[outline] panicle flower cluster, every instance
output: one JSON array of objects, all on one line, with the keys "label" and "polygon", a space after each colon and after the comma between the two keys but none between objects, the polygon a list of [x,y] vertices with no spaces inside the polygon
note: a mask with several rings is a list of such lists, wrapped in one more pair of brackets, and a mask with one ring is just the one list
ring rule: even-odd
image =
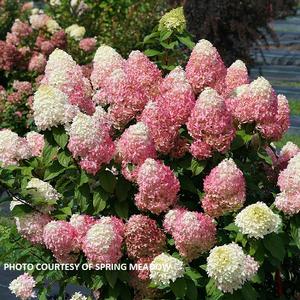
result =
[{"label": "panicle flower cluster", "polygon": [[125,227],[125,242],[126,244],[128,257],[137,260],[141,258],[149,257],[153,257],[163,252],[166,244],[166,238],[164,233],[158,226],[155,220],[143,215],[132,215],[128,221]]},{"label": "panicle flower cluster", "polygon": [[176,203],[177,199],[177,195],[180,189],[180,185],[178,180],[170,168],[166,166],[161,162],[150,158],[148,158],[141,166],[138,172],[137,177],[137,183],[139,188],[139,192],[135,196],[135,202],[138,208],[142,211],[149,211],[155,214],[159,214],[167,210]]},{"label": "panicle flower cluster", "polygon": [[78,107],[85,112],[89,114],[93,113],[95,109],[94,104],[91,97],[92,93],[92,89],[89,80],[83,75],[81,67],[78,65],[76,63],[71,56],[62,50],[56,48],[50,55],[46,66],[45,73],[42,83],[53,87],[58,89],[66,95],[69,103]]},{"label": "panicle flower cluster", "polygon": [[[29,132],[25,138],[20,137],[9,129],[2,129],[0,132],[0,138],[1,142],[0,145],[0,161],[3,166],[14,165],[18,164],[19,161],[23,159],[28,159],[31,157],[40,155],[41,151],[42,151],[41,147],[43,146],[43,136],[40,135],[36,136],[35,133]],[[35,144],[31,142],[37,138],[39,143]]]},{"label": "panicle flower cluster", "polygon": [[280,172],[278,179],[278,184],[280,188],[281,193],[276,196],[275,202],[275,206],[280,210],[284,212],[285,214],[292,215],[296,214],[300,212],[300,152],[293,157],[289,161],[287,168]]},{"label": "panicle flower cluster", "polygon": [[26,139],[31,150],[32,156],[40,156],[42,153],[44,148],[45,142],[44,137],[43,135],[33,131],[26,133]]},{"label": "panicle flower cluster", "polygon": [[273,141],[277,141],[280,140],[287,131],[289,127],[290,123],[290,111],[288,101],[284,95],[278,95],[277,98],[278,105],[277,110],[277,112],[273,120],[270,121],[257,124],[256,128],[260,131],[265,138]]},{"label": "panicle flower cluster", "polygon": [[86,234],[87,232],[95,223],[96,222],[94,218],[88,215],[73,214],[70,219],[70,223],[76,230],[78,235],[78,239],[81,241]]},{"label": "panicle flower cluster", "polygon": [[225,79],[225,90],[224,94],[226,97],[230,97],[231,93],[238,87],[244,84],[248,84],[249,82],[249,78],[247,68],[245,64],[240,60],[236,60],[227,70],[227,71]]},{"label": "panicle flower cluster", "polygon": [[36,196],[46,200],[59,200],[60,197],[61,199],[61,194],[56,191],[48,182],[45,182],[37,178],[32,178],[28,183],[26,187],[27,189],[31,189],[35,192],[34,193]]},{"label": "panicle flower cluster", "polygon": [[227,110],[224,98],[211,88],[205,88],[199,97],[188,121],[187,126],[189,133],[195,140],[191,147],[191,152],[197,159],[203,159],[212,156],[212,151],[215,150],[222,153],[226,152],[229,148],[235,136],[235,129],[233,125],[233,120],[230,112]]},{"label": "panicle flower cluster", "polygon": [[50,216],[49,215],[38,212],[33,212],[17,217],[16,218],[16,225],[17,229],[21,236],[29,241],[34,244],[43,244],[43,232],[44,228],[51,220]]},{"label": "panicle flower cluster", "polygon": [[159,26],[158,29],[159,31],[168,30],[175,30],[181,33],[186,29],[186,22],[184,14],[183,7],[179,7],[174,9],[173,9],[162,16],[162,17],[159,22]]},{"label": "panicle flower cluster", "polygon": [[279,164],[281,169],[283,169],[287,167],[287,164],[291,158],[300,153],[300,149],[297,145],[292,142],[289,141],[281,148],[278,159],[278,164]]},{"label": "panicle flower cluster", "polygon": [[87,52],[91,52],[95,50],[97,41],[95,38],[85,38],[81,40],[79,44],[79,48],[84,51]]},{"label": "panicle flower cluster", "polygon": [[110,123],[107,118],[107,114],[102,107],[98,106],[94,114],[91,116],[81,113],[77,114],[72,123],[69,130],[70,139],[68,145],[68,147],[74,158],[80,158],[80,166],[89,173],[96,174],[104,163],[108,163],[112,158],[115,152],[115,145],[110,136]]},{"label": "panicle flower cluster", "polygon": [[148,59],[148,57],[139,51],[132,51],[129,56],[124,65],[123,73],[118,72],[116,82],[111,86],[114,88],[111,92],[107,94],[107,98],[111,98],[110,115],[111,119],[113,120],[116,127],[123,127],[131,120],[137,116],[142,112],[146,104],[157,94],[159,85],[162,79],[160,71],[156,65]]},{"label": "panicle flower cluster", "polygon": [[142,114],[141,119],[148,126],[155,144],[156,150],[165,154],[169,153],[175,147],[178,140],[179,133],[178,132],[181,125],[185,124],[195,104],[195,97],[192,88],[188,82],[184,71],[181,67],[177,67],[166,76],[158,87],[158,93],[153,102],[148,102]]},{"label": "panicle flower cluster", "polygon": [[218,217],[228,212],[236,211],[243,206],[246,196],[245,180],[242,172],[238,168],[232,159],[224,159],[221,163],[211,170],[210,174],[204,179],[204,189],[205,195],[202,201],[202,206],[205,212],[209,215],[213,217]]},{"label": "panicle flower cluster", "polygon": [[196,45],[193,50],[186,67],[186,72],[187,78],[194,90],[197,94],[203,91],[205,87],[210,87],[216,90],[221,94],[224,90],[224,84],[226,73],[226,68],[217,50],[209,41],[202,39]]},{"label": "panicle flower cluster", "polygon": [[[143,122],[139,122],[127,128],[121,136],[116,145],[118,158],[122,163],[122,167],[123,175],[128,179],[135,179],[138,168],[147,158],[156,158],[156,151],[151,137],[148,128]],[[128,164],[133,164],[136,168],[132,173],[128,168]]]},{"label": "panicle flower cluster", "polygon": [[77,107],[72,105],[68,102],[68,98],[66,94],[62,92],[58,89],[49,85],[40,85],[40,86],[34,95],[33,107],[33,112],[34,120],[36,125],[40,130],[44,130],[51,129],[51,127],[56,127],[60,125],[64,125],[70,123],[75,116],[78,112]]},{"label": "panicle flower cluster", "polygon": [[216,241],[216,227],[214,223],[212,218],[202,213],[194,212],[189,211],[184,209],[175,209],[171,210],[166,214],[164,222],[164,227],[168,233],[172,235],[174,239],[176,248],[178,249],[180,254],[185,257],[190,261],[199,257],[203,253],[209,251],[214,245]]},{"label": "panicle flower cluster", "polygon": [[154,258],[150,265],[150,278],[154,284],[161,285],[165,285],[169,284],[174,281],[178,278],[183,277],[184,273],[184,267],[183,262],[176,258],[171,256],[171,255],[164,253],[162,253]]},{"label": "panicle flower cluster", "polygon": [[34,292],[33,290],[36,285],[36,282],[32,276],[27,273],[24,273],[12,281],[9,286],[10,291],[22,300],[28,300],[28,299],[36,297]]},{"label": "panicle flower cluster", "polygon": [[93,70],[91,76],[91,80],[94,90],[104,87],[106,79],[107,81],[115,70],[123,70],[125,61],[121,56],[116,50],[106,45],[101,45],[97,50],[94,57],[93,62]]},{"label": "panicle flower cluster", "polygon": [[124,236],[124,226],[123,222],[119,219],[115,217],[101,217],[87,232],[87,233],[83,239],[82,249],[87,258],[90,263],[95,264],[108,263],[112,264],[118,262],[122,255],[121,249]]},{"label": "panicle flower cluster", "polygon": [[217,246],[212,249],[207,259],[207,272],[209,277],[213,278],[216,282],[218,288],[222,291],[226,293],[233,293],[234,290],[240,289],[245,282],[249,280],[255,275],[258,270],[259,265],[251,256],[244,254],[243,249],[238,245],[234,243],[221,246]]},{"label": "panicle flower cluster", "polygon": [[78,234],[76,230],[69,222],[63,221],[51,221],[44,227],[43,236],[44,243],[47,248],[52,251],[53,255],[59,263],[72,263],[76,261],[78,255],[77,255],[79,251],[79,247]]},{"label": "panicle flower cluster", "polygon": [[257,202],[257,203],[250,205],[245,208],[237,215],[235,219],[235,223],[243,234],[247,235],[249,237],[253,237],[257,239],[262,238],[266,235],[273,232],[277,232],[281,224],[281,220],[280,216],[272,212],[272,211],[265,203],[261,202]]},{"label": "panicle flower cluster", "polygon": [[86,32],[86,31],[85,27],[81,26],[80,26],[77,24],[73,24],[65,29],[65,31],[69,36],[75,40],[80,41],[82,40]]},{"label": "panicle flower cluster", "polygon": [[235,91],[235,95],[232,96],[227,102],[230,108],[233,115],[240,123],[248,123],[255,122],[259,124],[273,123],[278,110],[278,101],[275,93],[272,87],[268,81],[264,77],[260,77],[253,81],[249,84],[245,84],[238,87]]}]

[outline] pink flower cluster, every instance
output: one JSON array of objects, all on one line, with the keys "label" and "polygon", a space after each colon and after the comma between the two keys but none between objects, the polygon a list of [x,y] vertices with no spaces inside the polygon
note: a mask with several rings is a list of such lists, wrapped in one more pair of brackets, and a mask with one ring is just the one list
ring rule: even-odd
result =
[{"label": "pink flower cluster", "polygon": [[[179,134],[180,127],[186,123],[195,104],[195,97],[191,86],[187,81],[185,72],[181,67],[177,67],[166,76],[158,87],[158,93],[153,102],[148,102],[141,116],[141,120],[148,126],[155,144],[156,150],[162,153],[166,154],[168,153],[178,146]],[[182,147],[187,151],[186,147]]]},{"label": "pink flower cluster", "polygon": [[212,156],[212,151],[215,150],[219,152],[224,153],[229,150],[231,143],[235,136],[235,130],[232,117],[229,111],[227,110],[224,98],[211,88],[205,88],[199,97],[188,121],[187,126],[189,133],[195,140],[191,146],[191,152],[197,159],[204,159]]},{"label": "pink flower cluster", "polygon": [[36,282],[32,276],[27,273],[25,273],[19,276],[10,283],[9,288],[14,295],[22,300],[28,300],[36,297],[35,293],[33,290],[36,285]]},{"label": "pink flower cluster", "polygon": [[51,221],[51,217],[49,215],[38,212],[32,212],[34,213],[26,214],[24,215],[16,218],[16,224],[18,231],[22,237],[23,237],[32,243],[37,244],[43,244],[44,240],[43,239],[43,231],[45,226]]},{"label": "pink flower cluster", "polygon": [[226,68],[216,48],[208,41],[203,39],[204,40],[200,40],[194,48],[191,55],[186,67],[186,72],[188,80],[197,94],[203,91],[205,87],[210,87],[221,93],[224,91],[224,81],[226,74]]},{"label": "pink flower cluster", "polygon": [[78,106],[80,109],[88,114],[92,114],[95,110],[94,104],[92,100],[92,89],[89,80],[83,75],[82,70],[80,66],[76,64],[72,57],[62,50],[57,49],[51,53],[48,60],[45,71],[45,75],[41,83],[47,85],[51,86],[58,89],[66,95],[70,104]]},{"label": "pink flower cluster", "polygon": [[155,214],[159,214],[167,210],[177,202],[177,195],[180,189],[180,184],[178,180],[175,176],[170,168],[166,166],[161,162],[150,158],[148,158],[141,166],[138,172],[137,177],[137,183],[139,188],[139,192],[135,197],[135,202],[138,208],[142,211],[149,211]]},{"label": "pink flower cluster", "polygon": [[39,156],[42,152],[44,145],[44,139],[43,135],[33,132],[28,133],[26,137],[20,137],[9,129],[2,129],[0,132],[0,138],[1,142],[0,149],[0,161],[3,166],[14,165],[18,164],[19,160],[28,159],[34,156]]},{"label": "pink flower cluster", "polygon": [[133,259],[138,260],[142,258],[153,258],[158,255],[162,253],[165,247],[166,243],[166,239],[165,235],[161,229],[157,225],[156,221],[152,219],[147,216],[141,215],[132,215],[128,221],[125,227],[125,240],[127,251],[128,257]]},{"label": "pink flower cluster", "polygon": [[23,22],[18,19],[16,19],[11,29],[11,32],[7,33],[6,40],[4,41],[0,41],[3,50],[0,54],[0,69],[8,71],[12,71],[16,69],[23,70],[27,70],[41,74],[44,70],[46,63],[46,59],[51,52],[56,48],[64,49],[67,45],[67,40],[65,32],[62,29],[51,33],[49,38],[49,31],[47,27],[47,22],[53,21],[50,17],[44,14],[37,14],[30,16],[30,23],[26,21]]},{"label": "pink flower cluster", "polygon": [[52,251],[53,254],[57,261],[61,263],[74,263],[77,259],[80,248],[80,242],[79,244],[78,234],[76,230],[69,222],[65,221],[51,221],[44,227],[43,236],[43,240],[46,247],[47,248]]},{"label": "pink flower cluster", "polygon": [[[141,122],[139,122],[133,125],[132,125],[125,130],[118,141],[116,146],[117,150],[117,157],[122,163],[122,171],[124,176],[129,180],[134,180],[137,174],[138,169],[141,164],[148,158],[156,158],[156,152],[154,144],[148,129],[146,125]],[[132,172],[128,169],[130,164],[134,168],[136,168]]]},{"label": "pink flower cluster", "polygon": [[164,222],[164,227],[168,233],[169,233],[174,237],[175,245],[181,255],[186,258],[190,261],[199,257],[203,253],[209,251],[213,247],[216,242],[216,226],[213,222],[213,219],[207,215],[203,214],[204,213],[192,212],[181,208],[171,210],[166,214]]},{"label": "pink flower cluster", "polygon": [[162,78],[159,70],[156,65],[149,60],[144,54],[138,51],[132,51],[126,61],[110,47],[104,46],[104,48],[99,48],[96,53],[94,61],[94,69],[92,73],[91,78],[94,88],[102,87],[100,95],[98,93],[98,102],[106,103],[112,103],[109,110],[110,116],[116,127],[124,127],[129,121],[138,116],[143,110],[148,101],[157,94],[157,87]]},{"label": "pink flower cluster", "polygon": [[246,198],[246,194],[245,181],[243,174],[238,168],[232,159],[224,159],[221,163],[211,170],[210,174],[204,179],[204,189],[205,195],[203,198],[201,203],[204,210],[207,214],[213,217],[218,217],[225,214],[226,212],[230,212],[235,211],[242,207],[244,202]]},{"label": "pink flower cluster", "polygon": [[89,173],[96,174],[104,163],[108,163],[112,158],[115,152],[115,145],[110,136],[110,125],[108,121],[106,112],[100,106],[96,108],[95,113],[91,116],[81,113],[78,114],[74,119],[69,131],[70,138],[69,140],[68,147],[72,154],[76,158],[80,158],[80,166]]},{"label": "pink flower cluster", "polygon": [[79,48],[84,51],[87,52],[91,52],[95,50],[97,41],[96,40],[95,38],[86,38],[82,39],[79,43]]},{"label": "pink flower cluster", "polygon": [[278,181],[278,185],[280,188],[281,193],[276,196],[275,202],[275,206],[280,210],[284,212],[285,214],[292,215],[296,214],[300,212],[300,152],[293,157],[289,161],[287,167],[279,174]]},{"label": "pink flower cluster", "polygon": [[122,255],[121,248],[124,236],[124,226],[123,222],[119,219],[115,217],[101,217],[87,232],[84,238],[83,237],[82,249],[87,258],[90,263],[94,264],[109,263],[113,264],[118,262]]}]

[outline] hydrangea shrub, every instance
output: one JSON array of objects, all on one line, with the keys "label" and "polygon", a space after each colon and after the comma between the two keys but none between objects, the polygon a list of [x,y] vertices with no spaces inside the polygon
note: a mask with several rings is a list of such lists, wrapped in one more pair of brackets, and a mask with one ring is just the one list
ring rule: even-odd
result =
[{"label": "hydrangea shrub", "polygon": [[[89,263],[93,269],[54,272],[34,270],[19,277],[10,284],[11,291],[21,299],[27,300],[35,293],[43,300],[52,288],[47,282],[60,283],[60,297],[64,298],[66,285],[73,282],[91,290],[89,296],[76,292],[71,299],[292,299],[298,292],[299,270],[293,267],[299,259],[300,233],[300,150],[290,142],[278,154],[270,143],[281,138],[289,127],[289,112],[288,103],[283,95],[276,95],[270,83],[262,77],[250,82],[245,65],[239,60],[227,69],[215,47],[208,40],[200,40],[193,50],[185,68],[178,66],[164,76],[158,66],[140,51],[132,51],[127,59],[108,46],[102,46],[96,51],[91,77],[86,77],[71,56],[58,48],[49,57],[42,82],[33,98],[33,117],[39,132],[22,137],[7,129],[0,131],[1,147],[0,181],[10,197],[3,199],[11,202],[11,213],[16,223],[17,232],[13,232],[13,224],[1,225],[8,252],[13,250],[10,238],[18,236],[31,251],[26,258],[16,255],[14,262]],[[143,264],[143,270],[97,270],[97,264],[117,264]],[[2,257],[0,262],[11,262]]]}]

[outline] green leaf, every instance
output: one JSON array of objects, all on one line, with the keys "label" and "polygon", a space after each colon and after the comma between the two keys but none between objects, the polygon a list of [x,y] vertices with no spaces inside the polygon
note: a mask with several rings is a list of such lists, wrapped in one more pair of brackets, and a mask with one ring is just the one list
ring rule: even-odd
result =
[{"label": "green leaf", "polygon": [[189,267],[187,267],[185,273],[191,280],[192,278],[192,281],[197,282],[197,280],[201,278],[202,277],[200,273],[196,270]]},{"label": "green leaf", "polygon": [[128,206],[128,202],[122,201],[124,202],[115,202],[115,203],[114,207],[116,212],[119,217],[126,219],[128,218],[128,210],[129,210]]},{"label": "green leaf", "polygon": [[266,248],[270,253],[271,255],[280,261],[283,261],[285,254],[285,248],[284,243],[280,235],[272,234],[270,234],[264,237],[263,243]]},{"label": "green leaf", "polygon": [[198,298],[198,291],[196,286],[194,282],[193,281],[187,280],[186,282],[187,286],[186,295],[187,299],[193,300],[197,300]]},{"label": "green leaf", "polygon": [[54,161],[52,165],[51,165],[45,170],[44,179],[45,180],[47,181],[52,179],[56,177],[65,171],[65,169],[58,161]]},{"label": "green leaf", "polygon": [[53,130],[52,131],[55,142],[62,148],[66,148],[65,147],[68,141],[68,136],[65,131],[63,127],[55,127],[51,129]]},{"label": "green leaf", "polygon": [[267,153],[265,150],[261,149],[257,152],[257,153],[259,157],[263,159],[267,164],[272,165],[273,163],[271,158]]},{"label": "green leaf", "polygon": [[237,226],[236,227],[235,223],[231,223],[223,228],[228,231],[240,232],[239,231],[239,230]]},{"label": "green leaf", "polygon": [[296,222],[291,222],[291,236],[293,240],[293,241],[298,248],[300,249],[300,224],[298,224],[299,222],[294,221]]},{"label": "green leaf", "polygon": [[178,278],[176,281],[171,283],[170,286],[172,291],[176,297],[180,298],[184,298],[186,293],[187,287],[186,282],[184,278]]},{"label": "green leaf", "polygon": [[54,160],[57,156],[58,151],[58,147],[57,146],[53,146],[49,144],[46,143],[46,145],[43,150],[42,159],[44,165],[46,166]]},{"label": "green leaf", "polygon": [[255,289],[248,283],[247,283],[242,287],[241,292],[243,296],[243,298],[241,299],[248,300],[255,300],[259,298],[259,296]]},{"label": "green leaf", "polygon": [[148,49],[144,51],[144,54],[149,57],[151,57],[162,54],[163,53],[159,51],[154,49]]},{"label": "green leaf", "polygon": [[111,288],[114,288],[115,285],[118,277],[118,272],[115,271],[105,270],[105,277]]},{"label": "green leaf", "polygon": [[244,130],[239,130],[238,132],[237,130],[236,136],[231,145],[231,150],[235,150],[238,149],[246,144],[252,139],[252,135],[248,134],[246,134]]},{"label": "green leaf", "polygon": [[194,176],[196,176],[200,174],[204,170],[207,163],[207,161],[197,161],[197,160],[193,158],[191,162],[191,170]]},{"label": "green leaf", "polygon": [[223,295],[223,293],[218,289],[214,280],[212,279],[210,279],[206,286],[206,292],[208,296],[211,296],[207,299],[213,300],[217,300],[220,299]]},{"label": "green leaf", "polygon": [[104,210],[106,206],[106,202],[108,197],[107,196],[104,192],[95,192],[93,196],[93,201],[94,213],[97,214],[103,210]]},{"label": "green leaf", "polygon": [[192,50],[195,46],[195,43],[189,38],[191,37],[185,36],[177,36],[178,40],[183,44],[187,46],[188,48]]},{"label": "green leaf", "polygon": [[62,151],[64,152],[60,152],[57,157],[60,164],[65,167],[68,167],[70,162],[71,162],[71,159],[70,154],[69,156],[66,152]]},{"label": "green leaf", "polygon": [[79,186],[83,186],[82,185],[89,182],[89,178],[85,171],[81,170],[80,179]]},{"label": "green leaf", "polygon": [[113,193],[115,189],[116,185],[116,179],[114,175],[110,172],[108,171],[104,171],[99,174],[100,184],[102,188],[106,191],[110,193]]},{"label": "green leaf", "polygon": [[22,216],[27,214],[33,211],[33,209],[28,205],[23,204],[21,205],[17,205],[12,209],[11,214],[14,216]]},{"label": "green leaf", "polygon": [[186,190],[198,195],[198,193],[197,189],[194,184],[192,180],[190,178],[186,177],[181,177],[180,180],[181,188],[184,190]]},{"label": "green leaf", "polygon": [[172,34],[173,32],[170,30],[163,30],[165,31],[161,31],[160,34],[160,41],[164,41],[169,38]]},{"label": "green leaf", "polygon": [[116,195],[119,201],[125,201],[127,199],[129,191],[131,187],[131,184],[126,180],[122,177],[118,179],[116,186]]}]

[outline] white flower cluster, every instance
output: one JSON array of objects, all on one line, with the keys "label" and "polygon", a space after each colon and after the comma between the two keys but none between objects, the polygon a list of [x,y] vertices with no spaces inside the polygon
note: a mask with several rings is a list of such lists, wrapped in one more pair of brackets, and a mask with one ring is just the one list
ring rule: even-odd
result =
[{"label": "white flower cluster", "polygon": [[64,125],[70,123],[78,111],[77,107],[69,104],[67,95],[62,92],[58,89],[48,85],[41,85],[38,89],[34,96],[33,108],[34,114],[34,119],[35,123],[40,130],[45,130],[60,125]]},{"label": "white flower cluster", "polygon": [[75,292],[77,293],[73,294],[72,298],[69,300],[87,300],[87,297],[86,297],[79,292]]},{"label": "white flower cluster", "polygon": [[244,254],[243,249],[238,245],[234,243],[229,244],[221,246],[214,247],[211,251],[207,259],[207,272],[209,276],[215,280],[219,289],[226,293],[226,292],[233,293],[234,290],[241,288],[244,283],[252,278],[256,273],[258,269],[259,265],[251,256]]},{"label": "white flower cluster", "polygon": [[171,281],[173,282],[178,278],[182,277],[184,273],[184,266],[182,261],[167,254],[163,253],[154,258],[150,265],[150,278],[153,282],[153,283],[158,285],[161,284],[166,285],[170,283]]},{"label": "white flower cluster", "polygon": [[277,232],[281,224],[281,220],[280,216],[272,212],[272,211],[265,203],[261,202],[257,202],[257,203],[250,205],[245,208],[236,216],[235,223],[239,228],[242,233],[249,236],[249,237],[253,237],[257,239],[262,238],[266,235],[273,232]]},{"label": "white flower cluster", "polygon": [[66,28],[66,33],[70,35],[69,36],[75,40],[80,41],[84,36],[86,32],[86,31],[85,27],[81,26],[78,25],[78,24],[74,24]]},{"label": "white flower cluster", "polygon": [[28,182],[27,187],[27,189],[34,189],[35,191],[35,195],[42,198],[42,199],[49,200],[59,200],[59,199],[61,196],[61,194],[56,191],[50,184],[41,180],[37,178],[33,178]]}]

